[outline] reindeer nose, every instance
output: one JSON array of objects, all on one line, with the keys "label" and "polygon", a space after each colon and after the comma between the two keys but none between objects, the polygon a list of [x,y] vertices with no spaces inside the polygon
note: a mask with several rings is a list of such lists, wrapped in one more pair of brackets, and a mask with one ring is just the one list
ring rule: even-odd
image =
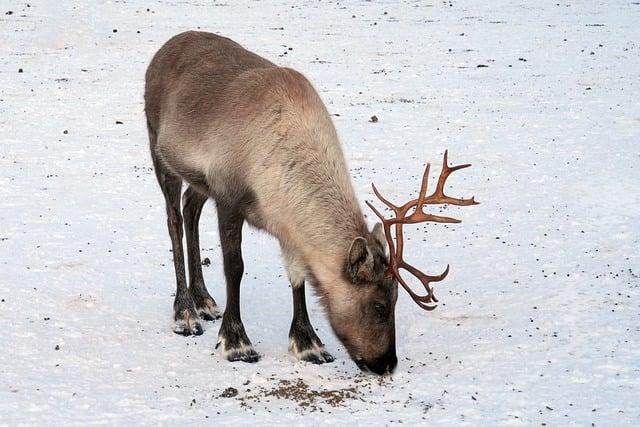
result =
[{"label": "reindeer nose", "polygon": [[393,373],[397,364],[397,358],[394,349],[394,351],[389,352],[382,356],[374,360],[371,364],[367,363],[366,366],[369,370],[379,375],[383,375],[387,373]]}]

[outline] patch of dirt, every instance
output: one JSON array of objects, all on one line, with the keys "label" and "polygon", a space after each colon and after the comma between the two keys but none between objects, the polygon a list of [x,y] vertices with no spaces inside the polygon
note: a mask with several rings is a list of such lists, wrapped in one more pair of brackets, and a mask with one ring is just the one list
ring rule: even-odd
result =
[{"label": "patch of dirt", "polygon": [[298,404],[302,410],[317,411],[323,412],[322,406],[339,407],[348,405],[351,400],[363,400],[359,392],[356,387],[349,387],[332,390],[328,389],[318,390],[313,389],[301,379],[293,380],[281,379],[273,389],[267,389],[262,387],[250,394],[237,398],[243,407],[250,408],[252,403],[258,403],[270,398],[289,400]]},{"label": "patch of dirt", "polygon": [[227,398],[229,398],[234,397],[238,395],[238,391],[236,388],[232,387],[228,387],[221,393],[220,397]]}]

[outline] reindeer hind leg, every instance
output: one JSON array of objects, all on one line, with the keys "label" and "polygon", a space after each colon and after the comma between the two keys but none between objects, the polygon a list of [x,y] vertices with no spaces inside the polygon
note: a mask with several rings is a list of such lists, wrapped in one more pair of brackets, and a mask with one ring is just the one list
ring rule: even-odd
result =
[{"label": "reindeer hind leg", "polygon": [[182,186],[182,179],[164,166],[154,151],[155,133],[149,128],[152,150],[152,157],[157,178],[165,198],[166,204],[168,230],[172,244],[174,266],[176,277],[176,292],[174,302],[174,332],[186,336],[203,334],[203,329],[199,321],[193,300],[187,288],[182,240],[183,236],[183,219],[180,209],[180,201]]},{"label": "reindeer hind leg", "polygon": [[219,310],[215,301],[210,295],[205,285],[202,269],[202,265],[200,253],[199,234],[199,222],[202,209],[208,197],[199,192],[190,186],[183,195],[183,212],[186,235],[188,261],[189,281],[189,292],[193,300],[198,315],[203,319],[208,321],[212,321],[221,317]]}]

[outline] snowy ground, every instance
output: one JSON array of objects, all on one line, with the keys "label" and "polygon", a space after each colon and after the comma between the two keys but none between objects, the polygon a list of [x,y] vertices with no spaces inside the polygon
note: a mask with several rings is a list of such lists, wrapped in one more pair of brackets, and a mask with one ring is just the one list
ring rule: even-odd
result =
[{"label": "snowy ground", "polygon": [[[80,2],[2,0],[0,14],[0,338],[0,424],[197,424],[214,423],[354,424],[535,425],[638,425],[640,421],[640,165],[640,2],[405,1],[401,2],[209,2],[200,0]],[[373,199],[369,184],[373,181],[393,200],[412,196],[425,161],[438,163],[446,147],[453,162],[472,162],[474,166],[451,179],[451,194],[477,197],[482,205],[454,210],[464,221],[455,226],[432,225],[408,228],[411,259],[434,274],[451,262],[451,274],[436,290],[443,304],[426,314],[401,293],[397,311],[399,367],[394,377],[382,380],[360,374],[331,333],[319,307],[312,303],[311,319],[337,361],[323,367],[294,362],[285,352],[291,311],[290,294],[274,239],[246,228],[242,310],[247,331],[263,358],[257,365],[229,364],[213,351],[219,323],[208,323],[203,337],[183,338],[170,331],[174,279],[162,197],[151,168],[142,104],[143,74],[150,57],[171,35],[195,27],[224,34],[268,58],[300,70],[310,78],[334,115],[361,201]],[[225,302],[214,208],[208,205],[202,218],[203,255],[213,261],[205,272],[211,292],[222,306]]]}]

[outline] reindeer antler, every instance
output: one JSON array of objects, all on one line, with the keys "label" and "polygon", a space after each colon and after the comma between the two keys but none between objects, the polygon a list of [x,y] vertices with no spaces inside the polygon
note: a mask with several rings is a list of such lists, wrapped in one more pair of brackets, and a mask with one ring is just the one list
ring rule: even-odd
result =
[{"label": "reindeer antler", "polygon": [[[462,221],[450,217],[427,214],[423,211],[424,205],[433,204],[450,204],[460,206],[466,206],[478,204],[473,197],[471,199],[453,198],[444,194],[445,182],[450,175],[457,170],[469,167],[469,164],[448,167],[448,152],[445,150],[442,170],[439,177],[435,191],[430,195],[426,197],[430,168],[430,164],[426,165],[419,194],[417,198],[410,201],[401,206],[396,206],[381,195],[373,183],[372,185],[373,191],[380,200],[394,212],[395,218],[386,219],[368,200],[366,203],[382,221],[386,239],[389,247],[389,266],[385,275],[395,277],[413,299],[422,309],[430,311],[436,308],[437,299],[430,284],[441,281],[446,277],[449,271],[448,265],[442,274],[435,276],[427,275],[403,260],[403,225],[425,222],[452,223],[458,223]],[[405,281],[400,272],[401,268],[408,271],[422,283],[427,293],[423,295],[419,295],[413,291]],[[395,244],[391,229],[395,225]],[[406,215],[412,208],[416,208],[410,215]]]}]

